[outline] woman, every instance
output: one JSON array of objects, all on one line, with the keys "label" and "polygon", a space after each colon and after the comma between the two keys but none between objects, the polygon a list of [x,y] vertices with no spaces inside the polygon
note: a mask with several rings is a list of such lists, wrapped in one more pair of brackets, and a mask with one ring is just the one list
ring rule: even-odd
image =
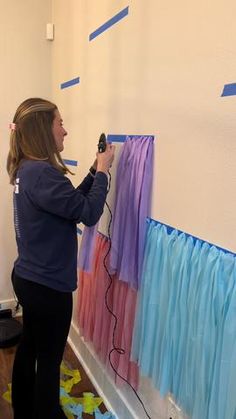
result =
[{"label": "woman", "polygon": [[97,157],[89,173],[78,187],[74,188],[69,179],[65,176],[69,171],[59,154],[63,149],[64,138],[67,134],[60,114],[55,104],[43,99],[33,98],[25,101],[18,107],[11,126],[10,148],[7,164],[7,168],[10,178],[10,183],[14,185],[14,218],[18,255],[12,275],[13,287],[23,310],[23,334],[16,353],[13,369],[12,384],[12,401],[15,419],[61,419],[66,417],[59,403],[60,366],[69,330],[72,313],[72,293],[77,287],[77,234],[76,223],[82,222],[88,226],[96,225],[102,213],[107,193],[107,173],[114,158],[114,146],[108,144],[104,153],[97,153]]}]

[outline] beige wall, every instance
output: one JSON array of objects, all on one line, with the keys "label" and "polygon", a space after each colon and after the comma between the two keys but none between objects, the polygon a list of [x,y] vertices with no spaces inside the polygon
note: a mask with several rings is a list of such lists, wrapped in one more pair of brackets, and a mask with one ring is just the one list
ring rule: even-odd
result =
[{"label": "beige wall", "polygon": [[[156,135],[153,191],[152,196],[152,217],[217,245],[236,251],[236,163],[236,119],[235,115],[236,97],[220,98],[224,84],[236,82],[236,57],[235,52],[236,36],[234,18],[236,11],[235,0],[229,0],[226,7],[223,1],[191,1],[183,0],[172,2],[150,0],[146,1],[134,0],[127,1],[93,0],[52,0],[56,36],[53,45],[53,97],[60,108],[69,134],[63,157],[79,160],[74,179],[75,184],[83,177],[93,158],[99,134],[103,131],[110,134],[151,134]],[[141,395],[155,417],[166,417],[166,407],[158,399],[158,395],[152,392],[150,385],[144,379],[141,383]],[[90,43],[88,35],[121,10],[129,5],[129,15]],[[60,91],[60,83],[79,76],[81,80],[80,84]]]},{"label": "beige wall", "polygon": [[[155,167],[152,201],[152,217],[223,247],[236,251],[236,224],[235,220],[236,200],[235,188],[236,182],[235,158],[236,152],[236,140],[235,97],[220,98],[224,84],[236,81],[235,75],[236,57],[234,53],[236,38],[233,19],[236,9],[235,1],[229,1],[227,8],[222,1],[194,2],[136,1],[129,2],[129,15],[90,43],[87,36],[108,19],[127,6],[127,2],[102,0],[98,4],[96,0],[69,1],[53,0],[53,16],[56,26],[56,36],[53,46],[53,95],[62,110],[66,126],[70,133],[64,155],[79,160],[78,174],[82,176],[93,156],[99,132],[129,134],[156,134]],[[81,76],[81,84],[65,90],[59,90],[60,82]]]},{"label": "beige wall", "polygon": [[[236,196],[235,192],[236,180],[235,160],[236,154],[236,141],[235,97],[220,98],[224,84],[236,81],[236,61],[235,50],[236,36],[234,20],[236,5],[234,0],[229,0],[226,7],[223,1],[193,1],[181,0],[177,2],[132,0],[128,3],[122,0],[19,0],[0,1],[1,8],[0,21],[1,86],[0,117],[0,162],[1,166],[0,255],[0,301],[12,297],[9,275],[16,252],[12,224],[11,188],[8,184],[5,165],[8,148],[8,125],[18,104],[28,96],[52,97],[59,106],[69,133],[63,157],[79,160],[73,179],[75,184],[83,177],[95,154],[98,137],[101,131],[112,134],[152,134],[156,136],[154,178],[151,216],[218,245],[236,252]],[[129,4],[129,15],[93,41],[88,41],[89,34]],[[155,406],[156,396],[143,380],[140,392],[154,413],[165,407]],[[51,43],[45,40],[45,26],[51,19],[51,4],[52,8],[52,19],[55,24],[55,41]],[[78,76],[82,79],[79,85],[63,90],[59,89],[60,83]]]},{"label": "beige wall", "polygon": [[51,21],[51,0],[0,0],[1,13],[0,14],[0,54],[1,58],[0,73],[1,94],[0,107],[0,168],[1,172],[0,183],[1,202],[0,215],[0,264],[1,268],[0,279],[0,302],[4,300],[12,299],[13,295],[10,280],[10,274],[16,253],[15,246],[15,239],[13,230],[12,193],[5,167],[9,144],[9,132],[8,125],[11,121],[17,106],[25,99],[32,96],[51,97],[51,43],[45,39],[46,23]]}]

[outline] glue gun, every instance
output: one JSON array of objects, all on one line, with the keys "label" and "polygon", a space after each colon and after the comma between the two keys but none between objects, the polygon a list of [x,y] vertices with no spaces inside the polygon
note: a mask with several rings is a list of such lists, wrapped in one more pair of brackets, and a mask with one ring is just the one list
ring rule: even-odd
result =
[{"label": "glue gun", "polygon": [[105,152],[106,148],[106,137],[104,133],[103,132],[100,136],[98,146],[98,152],[101,153]]}]

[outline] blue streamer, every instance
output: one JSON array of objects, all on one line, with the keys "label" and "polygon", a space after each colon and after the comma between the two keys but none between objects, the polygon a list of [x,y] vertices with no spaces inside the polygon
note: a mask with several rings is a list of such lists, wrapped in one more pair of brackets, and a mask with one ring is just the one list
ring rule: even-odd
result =
[{"label": "blue streamer", "polygon": [[71,397],[65,390],[63,387],[60,387],[60,397],[64,397],[68,398],[68,404],[67,402],[64,406],[65,410],[69,411],[71,413],[76,416],[76,419],[82,419],[82,416],[83,408],[82,404],[76,404]]},{"label": "blue streamer", "polygon": [[163,225],[166,227],[168,234],[175,230],[179,233],[178,234],[184,233],[187,236],[185,237],[190,237],[192,238],[194,243],[198,240],[199,241],[202,243],[206,243],[224,252],[224,253],[231,254],[234,256],[236,256],[236,254],[233,252],[224,248],[218,246],[214,244],[207,242],[204,240],[190,234],[182,231],[176,228],[159,221],[153,219],[149,217],[147,219],[147,223],[150,223],[150,221],[154,222],[154,223]]},{"label": "blue streamer", "polygon": [[236,95],[236,83],[232,83],[230,84],[226,84],[224,87],[223,91],[221,95],[221,97]]},{"label": "blue streamer", "polygon": [[[83,415],[82,416],[83,410],[83,405],[75,402],[70,394],[66,392],[64,388],[60,386],[60,397],[64,397],[68,398],[68,402],[64,405],[65,410],[66,410],[76,416],[76,419],[82,419]],[[116,419],[116,416],[111,413],[112,412],[106,411],[105,413],[101,413],[100,409],[98,407],[94,410],[95,418],[98,419]]]},{"label": "blue streamer", "polygon": [[124,9],[102,25],[97,29],[89,35],[89,41],[93,40],[96,37],[112,26],[123,18],[128,15],[128,11],[129,7],[127,7]]},{"label": "blue streamer", "polygon": [[142,282],[136,314],[134,333],[132,341],[132,359],[139,363],[141,374],[150,377],[163,396],[170,392],[179,406],[193,419],[234,419],[236,410],[235,392],[236,362],[236,325],[235,321],[236,305],[236,260],[234,254],[220,252],[216,247],[154,220],[148,219],[149,224],[147,230]]},{"label": "blue streamer", "polygon": [[72,79],[63,83],[60,85],[61,89],[67,88],[77,84],[80,83],[80,77],[78,77],[73,79]]},{"label": "blue streamer", "polygon": [[95,414],[95,419],[116,419],[116,416],[114,415],[110,412],[105,412],[104,414],[100,412],[99,408],[97,408],[97,410],[96,408],[94,412]]}]

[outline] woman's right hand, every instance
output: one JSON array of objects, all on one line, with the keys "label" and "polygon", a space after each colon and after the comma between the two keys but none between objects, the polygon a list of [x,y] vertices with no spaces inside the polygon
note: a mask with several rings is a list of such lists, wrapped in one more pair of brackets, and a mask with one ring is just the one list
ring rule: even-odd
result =
[{"label": "woman's right hand", "polygon": [[97,152],[97,172],[100,171],[106,173],[107,173],[111,166],[114,159],[115,150],[115,146],[111,144],[107,143],[105,151],[101,153]]}]

